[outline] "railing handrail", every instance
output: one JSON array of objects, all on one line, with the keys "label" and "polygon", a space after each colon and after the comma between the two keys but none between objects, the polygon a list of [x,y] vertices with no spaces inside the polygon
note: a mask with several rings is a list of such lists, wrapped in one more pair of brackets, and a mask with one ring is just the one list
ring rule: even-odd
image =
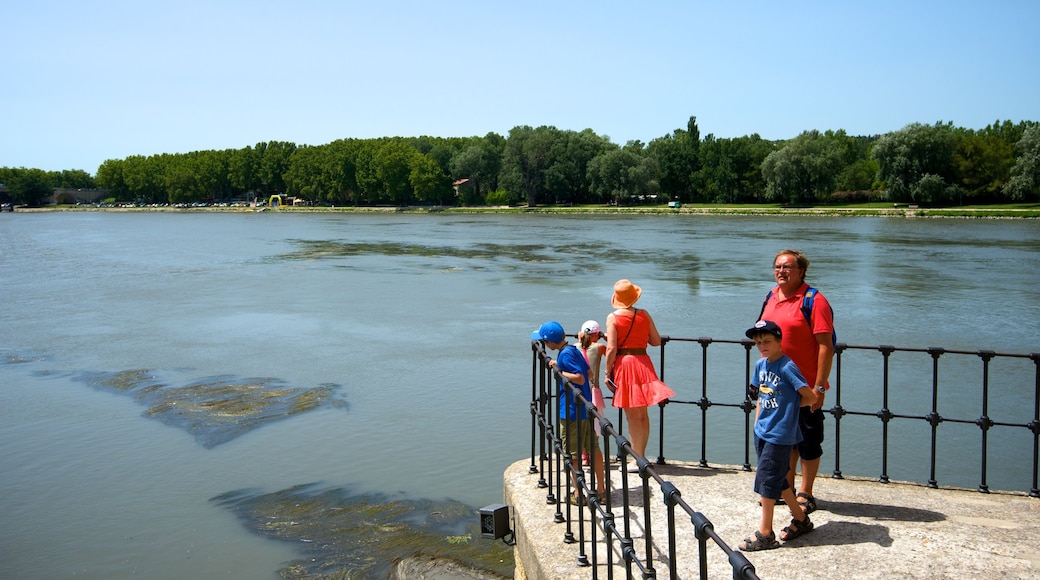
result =
[{"label": "railing handrail", "polygon": [[[1040,497],[1037,484],[1040,453],[1040,354],[1001,353],[990,350],[960,350],[937,347],[911,348],[886,345],[870,346],[836,343],[833,383],[834,405],[824,411],[835,418],[833,478],[840,479],[841,421],[844,416],[874,416],[882,421],[882,472],[877,481],[888,484],[888,423],[894,419],[917,419],[931,424],[931,469],[928,487],[938,487],[935,477],[937,428],[942,422],[978,425],[982,434],[981,477],[978,492],[989,493],[986,480],[988,431],[994,427],[1026,428],[1033,434],[1032,481],[1029,497]],[[651,551],[649,492],[651,479],[658,485],[668,508],[669,560],[672,577],[676,574],[674,509],[677,505],[689,515],[698,540],[701,577],[707,578],[707,539],[724,552],[733,569],[733,578],[757,578],[754,567],[742,552],[732,549],[716,534],[710,521],[684,501],[678,488],[660,477],[650,461],[634,452],[630,443],[605,416],[556,370],[547,365],[550,358],[540,341],[531,343],[533,352],[531,473],[542,473],[539,486],[549,488],[547,502],[556,504],[556,521],[567,523],[566,539],[581,542],[579,565],[590,565],[584,546],[584,509],[578,509],[580,539],[574,540],[571,528],[571,509],[568,501],[566,518],[561,511],[560,493],[565,484],[570,494],[571,474],[589,499],[593,566],[597,561],[596,518],[600,519],[599,529],[606,534],[612,545],[617,542],[628,565],[640,568],[644,577],[655,577]],[[623,474],[625,530],[617,530],[609,493],[604,499],[596,497],[589,483],[581,469],[575,471],[559,437],[559,398],[553,379],[569,397],[573,396],[601,426],[607,486],[610,482],[610,442],[615,441],[621,463],[630,455],[635,458],[642,482],[646,552],[645,561],[639,558],[628,530],[628,476]],[[1026,424],[995,421],[988,414],[989,362],[996,358],[1032,359],[1035,369],[1034,418]],[[707,412],[712,407],[738,408],[745,414],[744,471],[750,471],[751,428],[754,403],[747,398],[739,403],[719,403],[707,399],[708,381],[707,350],[713,344],[739,345],[745,349],[745,384],[750,383],[751,351],[754,341],[662,336],[659,365],[661,378],[665,379],[666,345],[670,342],[695,342],[701,346],[702,386],[701,400],[696,401],[673,399],[660,404],[658,464],[664,465],[664,410],[671,403],[699,406],[702,412],[700,466],[707,467]],[[977,356],[983,363],[982,394],[982,416],[976,419],[943,417],[938,414],[938,361],[945,354]],[[925,416],[893,413],[889,406],[889,358],[894,352],[926,353],[933,362],[931,412]],[[878,411],[852,411],[841,406],[842,356],[847,351],[875,351],[883,357],[882,409]],[[548,470],[550,481],[545,481],[545,461],[553,462],[546,445],[551,445],[557,468]],[[607,550],[608,566],[614,551]],[[557,493],[553,495],[553,478]]]}]

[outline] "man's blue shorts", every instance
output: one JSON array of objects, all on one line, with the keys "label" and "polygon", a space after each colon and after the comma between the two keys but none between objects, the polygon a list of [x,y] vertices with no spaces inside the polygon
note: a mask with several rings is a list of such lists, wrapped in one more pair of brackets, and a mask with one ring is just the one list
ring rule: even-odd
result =
[{"label": "man's blue shorts", "polygon": [[758,464],[755,478],[754,491],[761,497],[779,500],[783,489],[788,488],[787,475],[790,469],[790,462],[794,445],[779,445],[767,442],[757,437],[755,441]]}]

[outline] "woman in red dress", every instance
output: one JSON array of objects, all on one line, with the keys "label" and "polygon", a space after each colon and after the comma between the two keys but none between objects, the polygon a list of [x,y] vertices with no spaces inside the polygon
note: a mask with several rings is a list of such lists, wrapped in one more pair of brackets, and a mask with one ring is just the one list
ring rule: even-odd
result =
[{"label": "woman in red dress", "polygon": [[[613,391],[613,407],[624,409],[633,451],[644,458],[650,430],[650,425],[647,407],[658,404],[674,396],[674,392],[660,380],[646,351],[647,346],[660,346],[661,339],[653,319],[646,310],[636,309],[634,305],[641,295],[641,288],[625,278],[615,283],[612,304],[616,310],[606,318],[607,347],[605,358],[605,370],[608,385]],[[639,468],[634,464],[627,468],[632,473]]]}]

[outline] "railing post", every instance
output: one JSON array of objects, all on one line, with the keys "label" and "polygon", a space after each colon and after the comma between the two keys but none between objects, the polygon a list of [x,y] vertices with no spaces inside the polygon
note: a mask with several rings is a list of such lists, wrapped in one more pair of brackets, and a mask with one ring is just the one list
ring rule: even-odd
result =
[{"label": "railing post", "polygon": [[[751,414],[755,408],[757,401],[753,401],[750,392],[746,392],[744,401],[741,406],[745,416],[745,424],[744,435],[745,439],[744,450],[744,463],[741,470],[751,472],[751,467],[750,462],[751,436],[753,429]],[[752,370],[751,361],[751,349],[754,343],[749,340],[743,340],[742,344],[745,350],[745,378],[744,383],[746,391],[751,384],[751,374]]]},{"label": "railing post", "polygon": [[[561,465],[560,460],[562,453],[562,449],[559,445],[559,414],[560,396],[555,396],[556,403],[547,422],[552,426],[550,433],[552,437],[550,449],[548,490],[546,502],[555,505],[556,511],[554,515],[554,521],[561,524],[564,520],[560,504],[560,493]],[[552,377],[548,380],[552,385]]]},{"label": "railing post", "polygon": [[942,421],[942,417],[937,413],[938,397],[938,371],[939,357],[945,352],[943,348],[939,347],[928,347],[928,351],[932,358],[932,397],[931,412],[926,418],[931,427],[930,477],[927,485],[931,488],[938,488],[936,477],[937,445],[937,427]]},{"label": "railing post", "polygon": [[980,350],[978,354],[983,362],[982,414],[976,423],[982,431],[981,452],[981,479],[978,491],[984,493],[990,493],[986,482],[987,470],[988,438],[988,429],[994,425],[988,415],[989,363],[995,355],[994,351]]},{"label": "railing post", "polygon": [[841,404],[842,384],[842,354],[847,348],[847,344],[843,343],[838,343],[835,347],[835,368],[836,376],[834,389],[835,393],[835,401],[833,406],[831,412],[835,420],[834,469],[832,473],[832,478],[837,479],[842,479],[843,477],[840,467],[841,437],[841,421],[846,412]]},{"label": "railing post", "polygon": [[1032,353],[1029,358],[1034,362],[1035,370],[1034,409],[1034,418],[1028,425],[1034,437],[1034,450],[1032,480],[1032,486],[1029,495],[1035,498],[1040,497],[1040,489],[1038,489],[1038,461],[1040,461],[1040,353]]},{"label": "railing post", "polygon": [[[674,562],[677,555],[676,532],[675,507],[677,502],[681,497],[681,493],[675,485],[670,482],[665,482],[661,487],[663,500],[667,508],[668,554],[669,561]],[[670,566],[670,572],[669,577],[673,580],[678,579],[677,566]]]},{"label": "railing post", "polygon": [[708,467],[708,463],[706,459],[707,426],[707,411],[711,404],[707,397],[707,378],[708,374],[707,369],[708,347],[714,340],[709,337],[701,337],[697,339],[702,348],[702,389],[701,398],[697,404],[701,410],[701,448],[700,467]]},{"label": "railing post", "polygon": [[533,474],[538,472],[538,468],[535,461],[537,450],[538,416],[537,405],[540,398],[538,393],[539,359],[535,344],[532,340],[531,394],[530,405],[531,419],[530,460],[529,473]]},{"label": "railing post", "polygon": [[653,559],[654,551],[652,527],[651,502],[648,467],[648,463],[641,463],[639,466],[639,473],[641,480],[643,511],[644,540],[646,565],[643,574],[643,579],[656,578],[656,572],[653,566]]},{"label": "railing post", "polygon": [[[659,454],[657,458],[657,464],[661,465],[665,464],[664,452],[665,434],[665,407],[668,401],[663,401],[658,404],[659,412],[659,418],[658,423],[659,429],[659,445],[658,443]],[[659,365],[660,371],[659,377],[663,383],[665,379],[665,346],[670,339],[668,336],[661,336],[660,359]]]},{"label": "railing post", "polygon": [[700,512],[695,512],[691,517],[691,521],[694,526],[695,532],[695,536],[698,541],[699,565],[699,578],[708,578],[707,559],[707,541],[713,528],[713,524]]},{"label": "railing post", "polygon": [[879,481],[882,483],[889,483],[889,478],[887,472],[888,444],[888,425],[892,415],[888,407],[888,402],[890,389],[889,374],[889,369],[890,355],[895,351],[895,347],[886,345],[881,345],[877,348],[883,353],[883,405],[882,410],[876,414],[882,421],[883,426],[882,443],[882,471]]}]

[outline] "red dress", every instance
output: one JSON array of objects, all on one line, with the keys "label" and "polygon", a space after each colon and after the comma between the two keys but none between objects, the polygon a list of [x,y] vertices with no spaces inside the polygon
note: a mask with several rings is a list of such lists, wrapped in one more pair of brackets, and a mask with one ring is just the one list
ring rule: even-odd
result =
[{"label": "red dress", "polygon": [[[652,406],[675,396],[675,392],[659,379],[649,355],[645,353],[649,336],[649,318],[638,309],[631,315],[614,313],[614,320],[618,343],[613,368],[613,380],[617,387],[613,395],[612,405],[617,408],[640,407]],[[623,354],[626,349],[643,349],[642,354]]]}]

